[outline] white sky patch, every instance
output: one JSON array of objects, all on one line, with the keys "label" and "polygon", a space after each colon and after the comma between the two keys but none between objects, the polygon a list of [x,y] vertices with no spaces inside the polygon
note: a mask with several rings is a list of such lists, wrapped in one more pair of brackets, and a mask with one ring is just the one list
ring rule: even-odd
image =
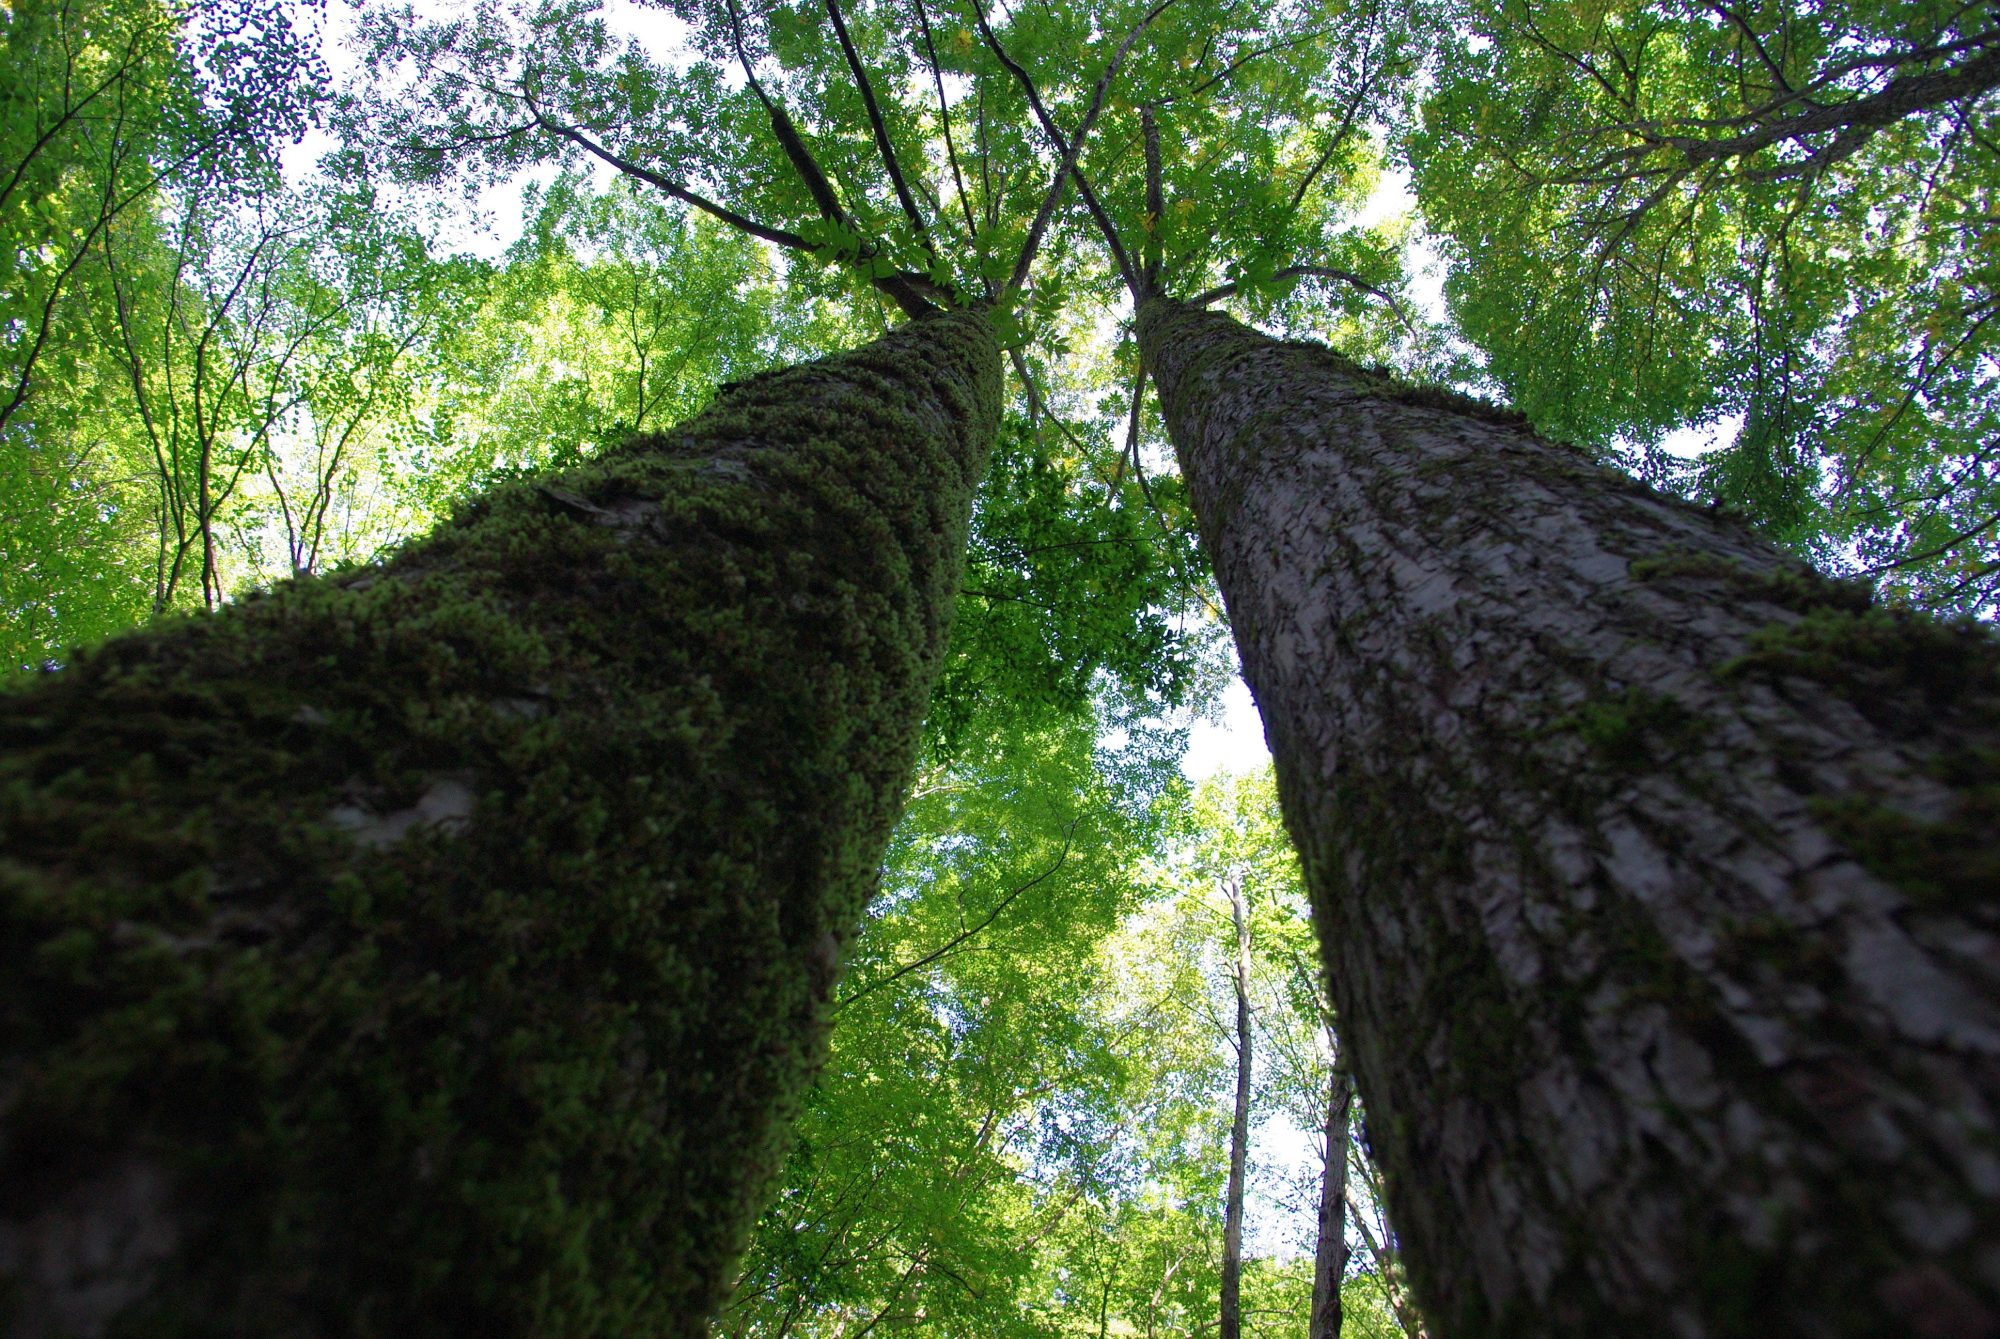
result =
[{"label": "white sky patch", "polygon": [[[1446,265],[1433,240],[1420,226],[1410,231],[1405,256],[1411,300],[1425,319],[1435,324],[1445,324],[1446,318],[1442,289]],[[1387,165],[1378,178],[1374,190],[1353,221],[1356,228],[1372,228],[1399,217],[1416,213],[1418,202],[1412,191],[1409,173],[1404,167]]]},{"label": "white sky patch", "polygon": [[1264,1256],[1282,1260],[1313,1254],[1318,1229],[1316,1196],[1310,1212],[1306,1205],[1283,1202],[1302,1182],[1316,1181],[1323,1171],[1322,1132],[1303,1130],[1286,1111],[1274,1111],[1253,1134],[1250,1151],[1253,1174],[1245,1188],[1245,1255]]},{"label": "white sky patch", "polygon": [[1411,236],[1406,252],[1406,263],[1409,268],[1409,290],[1412,301],[1425,320],[1438,325],[1447,325],[1448,316],[1442,290],[1447,266],[1434,241],[1428,234],[1417,232]]},{"label": "white sky patch", "polygon": [[633,39],[651,60],[677,73],[684,73],[698,61],[698,54],[689,40],[693,27],[669,12],[627,0],[604,0],[601,11],[613,36]]},{"label": "white sky patch", "polygon": [[1182,773],[1191,781],[1198,782],[1220,772],[1241,773],[1264,767],[1270,760],[1262,725],[1249,689],[1240,676],[1233,679],[1221,695],[1220,719],[1198,721],[1191,730],[1188,748],[1181,762]]},{"label": "white sky patch", "polygon": [[[321,53],[327,64],[331,87],[337,91],[351,86],[359,67],[359,52],[353,41],[357,15],[350,5],[330,4],[322,11],[320,19]],[[279,152],[280,168],[287,181],[296,184],[311,175],[322,157],[340,147],[338,139],[324,128],[316,127],[307,132],[298,143],[285,146]]]},{"label": "white sky patch", "polygon": [[1676,429],[1661,439],[1660,446],[1665,452],[1684,460],[1695,460],[1727,446],[1739,433],[1743,424],[1743,415],[1735,414],[1713,424],[1688,426]]},{"label": "white sky patch", "polygon": [[1372,228],[1388,220],[1413,211],[1418,201],[1410,190],[1410,178],[1406,169],[1389,165],[1379,176],[1374,190],[1354,220],[1355,227]]}]

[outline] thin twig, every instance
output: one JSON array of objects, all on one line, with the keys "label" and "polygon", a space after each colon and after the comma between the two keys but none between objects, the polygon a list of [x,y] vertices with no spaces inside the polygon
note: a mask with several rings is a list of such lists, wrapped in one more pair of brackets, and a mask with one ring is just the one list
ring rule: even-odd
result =
[{"label": "thin twig", "polygon": [[535,123],[545,130],[578,145],[588,153],[625,174],[645,182],[741,231],[788,249],[812,253],[817,250],[814,244],[798,234],[761,224],[750,218],[704,197],[667,177],[605,148],[580,131],[536,113]]},{"label": "thin twig", "polygon": [[977,242],[978,229],[973,216],[951,129],[951,120],[942,79],[941,67],[935,47],[924,0],[914,0],[922,36],[931,66],[938,99],[942,132],[947,150],[947,155],[968,229],[968,241]]},{"label": "thin twig", "polygon": [[1079,813],[1064,827],[1062,848],[1048,867],[1009,891],[993,906],[982,920],[951,938],[931,952],[869,983],[853,993],[840,999],[833,1007],[837,1011],[909,974],[935,962],[987,928],[1021,895],[1044,882],[1055,874],[1067,860],[1072,847],[1074,831],[1082,819]]},{"label": "thin twig", "polygon": [[[1141,109],[1144,147],[1146,206],[1148,217],[1148,234],[1142,278],[1145,294],[1135,295],[1141,297],[1159,290],[1163,262],[1161,233],[1165,225],[1160,140],[1155,109],[1149,105]],[[1143,368],[1134,390],[1134,422],[1133,437],[1136,442],[1137,398],[1144,379]]]},{"label": "thin twig", "polygon": [[[1414,336],[1418,333],[1398,301],[1392,294],[1348,271],[1314,265],[1295,265],[1280,269],[1271,276],[1271,283],[1302,277],[1315,277],[1342,281],[1378,298],[1388,306],[1401,324]],[[1187,300],[1189,306],[1202,307],[1232,296],[1240,289],[1242,283],[1234,281],[1209,290]]]}]

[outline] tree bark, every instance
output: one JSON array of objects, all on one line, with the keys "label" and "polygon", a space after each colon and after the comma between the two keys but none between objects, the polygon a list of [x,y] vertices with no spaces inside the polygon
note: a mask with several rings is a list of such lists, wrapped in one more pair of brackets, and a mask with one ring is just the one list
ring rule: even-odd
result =
[{"label": "tree bark", "polygon": [[1728,518],[1665,498],[1473,400],[1402,386],[1315,346],[1274,342],[1220,315],[1156,299],[1141,306],[1138,331],[1276,761],[1286,821],[1300,850],[1354,1072],[1419,1300],[1440,1335],[1915,1335],[1951,1339],[2000,1334],[2000,848],[2000,655],[1988,634],[1889,611],[1783,557]]},{"label": "tree bark", "polygon": [[1219,1339],[1240,1339],[1241,1315],[1240,1298],[1245,1179],[1253,1060],[1249,988],[1251,942],[1244,883],[1242,876],[1231,876],[1226,882],[1236,940],[1233,970],[1236,1010],[1235,1015],[1236,1075],[1225,1211],[1225,1236],[1220,1282]]},{"label": "tree bark", "polygon": [[711,410],[668,433],[636,439],[564,477],[497,490],[384,565],[290,583],[221,612],[115,641],[0,706],[0,1325],[9,1335],[193,1334],[700,1335],[780,1162],[790,1114],[821,1053],[825,999],[900,805],[958,584],[971,495],[997,427],[999,355],[984,317],[958,313],[919,321],[863,349],[726,387]]},{"label": "tree bark", "polygon": [[1345,1276],[1349,1255],[1346,1237],[1346,1172],[1349,1149],[1350,1080],[1337,1063],[1329,1078],[1321,1196],[1319,1206],[1311,1308],[1307,1339],[1338,1339],[1343,1325],[1341,1287]]}]

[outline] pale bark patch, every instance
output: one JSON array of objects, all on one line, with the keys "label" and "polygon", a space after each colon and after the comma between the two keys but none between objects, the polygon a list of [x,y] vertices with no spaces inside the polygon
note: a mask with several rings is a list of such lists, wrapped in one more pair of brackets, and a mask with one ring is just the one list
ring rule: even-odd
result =
[{"label": "pale bark patch", "polygon": [[469,773],[452,773],[435,776],[414,804],[387,813],[377,812],[355,801],[327,810],[326,820],[346,832],[358,847],[372,851],[394,845],[415,829],[428,827],[449,834],[463,831],[469,826],[477,801]]},{"label": "pale bark patch", "polygon": [[178,1248],[183,1228],[172,1210],[170,1181],[157,1167],[133,1158],[72,1187],[27,1220],[0,1220],[0,1276],[11,1280],[17,1290],[15,1309],[9,1318],[13,1339],[100,1339],[119,1312],[148,1293],[158,1269]]}]

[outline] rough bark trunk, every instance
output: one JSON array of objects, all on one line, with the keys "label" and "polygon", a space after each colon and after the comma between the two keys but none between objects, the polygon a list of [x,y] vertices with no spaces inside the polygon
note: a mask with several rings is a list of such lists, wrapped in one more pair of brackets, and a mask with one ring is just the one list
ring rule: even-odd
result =
[{"label": "rough bark trunk", "polygon": [[863,349],[726,388],[709,412],[555,480],[501,489],[384,566],[298,581],[209,617],[117,640],[0,708],[0,1324],[9,1335],[200,1334],[699,1335],[777,1167],[792,1106],[820,1056],[825,997],[898,810],[957,587],[971,496],[996,428],[999,356],[983,317],[950,314],[915,323]]},{"label": "rough bark trunk", "polygon": [[1346,1238],[1346,1172],[1349,1149],[1350,1084],[1347,1075],[1336,1066],[1329,1079],[1322,1186],[1319,1211],[1308,1339],[1339,1339],[1343,1321],[1341,1291],[1349,1256]]},{"label": "rough bark trunk", "polygon": [[1220,315],[1157,299],[1141,307],[1138,330],[1278,766],[1282,804],[1306,872],[1354,1072],[1420,1301],[1439,1334],[1827,1336],[1899,1333],[1953,1339],[2000,1334],[2000,849],[2000,657],[1990,636],[1888,611],[1782,557],[1729,519],[1662,497],[1472,400],[1404,387],[1315,346],[1273,342]]},{"label": "rough bark trunk", "polygon": [[1225,1211],[1225,1234],[1220,1283],[1219,1339],[1240,1339],[1241,1316],[1240,1301],[1243,1220],[1253,1056],[1249,998],[1250,936],[1245,889],[1241,877],[1231,877],[1226,884],[1236,941],[1234,962],[1236,1075]]}]

